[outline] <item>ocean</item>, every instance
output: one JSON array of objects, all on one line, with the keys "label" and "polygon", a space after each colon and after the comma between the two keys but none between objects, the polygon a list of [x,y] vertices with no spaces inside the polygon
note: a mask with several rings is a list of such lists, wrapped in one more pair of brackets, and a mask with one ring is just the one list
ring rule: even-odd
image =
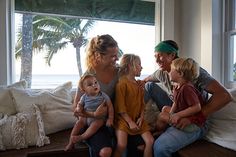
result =
[{"label": "ocean", "polygon": [[[56,74],[52,75],[44,75],[34,74],[32,77],[32,83],[31,88],[34,89],[48,89],[55,88],[60,85],[66,82],[71,81],[72,83],[72,87],[75,88],[77,87],[78,82],[80,78],[79,75],[74,74],[66,75],[60,75]],[[146,77],[148,75],[140,75],[142,76],[135,78],[138,79],[142,79]],[[19,75],[16,75],[16,80],[18,81],[20,77]]]},{"label": "ocean", "polygon": [[[73,88],[76,88],[77,86],[78,81],[80,77],[78,76],[80,75],[56,75],[58,74],[50,75],[40,75],[36,74],[38,75],[32,75],[32,83],[31,88],[34,89],[46,89],[55,88],[60,85],[66,82],[71,81],[72,83]],[[16,80],[19,80],[19,76],[20,75],[16,76]]]}]

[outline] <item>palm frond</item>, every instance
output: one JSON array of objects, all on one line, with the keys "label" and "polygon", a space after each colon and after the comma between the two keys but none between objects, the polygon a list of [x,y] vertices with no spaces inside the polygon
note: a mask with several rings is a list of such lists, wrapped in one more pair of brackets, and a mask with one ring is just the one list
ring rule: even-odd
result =
[{"label": "palm frond", "polygon": [[84,26],[81,31],[81,34],[86,35],[87,35],[89,31],[93,28],[95,21],[91,20],[88,20]]},{"label": "palm frond", "polygon": [[48,49],[47,53],[45,57],[46,61],[46,65],[47,63],[50,67],[51,63],[51,62],[53,55],[57,53],[58,51],[59,50],[63,48],[65,48],[68,43],[69,42],[64,42],[60,43],[54,42],[55,43],[51,43],[50,47],[48,47]]}]

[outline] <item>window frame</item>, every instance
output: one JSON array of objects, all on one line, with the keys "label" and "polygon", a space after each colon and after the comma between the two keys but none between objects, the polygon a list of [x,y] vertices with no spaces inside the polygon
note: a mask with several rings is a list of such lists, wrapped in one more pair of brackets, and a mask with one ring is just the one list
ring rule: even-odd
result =
[{"label": "window frame", "polygon": [[235,52],[236,48],[236,44],[234,48],[232,42],[231,37],[235,37],[236,40],[236,25],[235,23],[236,19],[235,14],[236,10],[235,6],[236,0],[225,0],[225,4],[224,13],[225,24],[224,29],[225,27],[224,34],[224,50],[222,53],[224,64],[223,63],[224,67],[223,66],[224,71],[223,76],[224,74],[224,85],[228,88],[235,88],[236,86],[236,81],[232,81],[232,77],[233,73],[232,72],[233,68],[232,64],[234,59],[233,58],[234,54],[233,49]]}]

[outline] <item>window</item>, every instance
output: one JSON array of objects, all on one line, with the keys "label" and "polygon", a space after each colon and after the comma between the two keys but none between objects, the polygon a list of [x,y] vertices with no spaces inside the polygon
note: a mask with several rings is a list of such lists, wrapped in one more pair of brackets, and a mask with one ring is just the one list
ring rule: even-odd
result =
[{"label": "window", "polygon": [[[76,86],[79,79],[79,74],[76,57],[76,49],[70,41],[65,37],[57,42],[62,44],[58,46],[58,51],[50,53],[54,55],[49,55],[49,47],[52,47],[56,45],[51,45],[47,48],[40,49],[36,49],[33,43],[32,64],[32,69],[31,88],[53,88],[67,81],[72,81],[74,87]],[[121,50],[125,53],[133,53],[138,55],[141,57],[143,69],[142,72],[142,78],[152,73],[155,69],[155,63],[153,51],[153,48],[155,44],[155,26],[151,25],[138,24],[124,23],[118,22],[100,21],[96,20],[91,24],[93,25],[85,36],[88,40],[97,35],[106,34],[111,34],[118,43]],[[23,14],[15,13],[15,21],[16,43],[20,36],[19,36],[22,31],[22,21]],[[20,80],[20,76],[22,71],[21,67],[22,63],[21,57],[17,57],[15,61],[15,69],[16,81]],[[83,73],[85,69],[84,65],[85,55],[85,47],[84,45],[79,48],[81,56],[80,60]],[[46,18],[53,20],[59,16],[43,16]],[[74,21],[79,19],[75,17],[64,16],[60,17],[66,17]],[[37,18],[35,13],[33,16],[34,17],[33,22],[35,25]],[[89,21],[87,19],[83,19],[80,25]],[[52,29],[47,26],[43,29],[48,30]],[[19,50],[19,47],[16,47],[16,50]],[[38,40],[39,43],[43,41]]]},{"label": "window", "polygon": [[225,59],[224,58],[225,64],[225,86],[229,88],[236,87],[236,0],[227,0],[225,4],[225,54],[223,55]]}]

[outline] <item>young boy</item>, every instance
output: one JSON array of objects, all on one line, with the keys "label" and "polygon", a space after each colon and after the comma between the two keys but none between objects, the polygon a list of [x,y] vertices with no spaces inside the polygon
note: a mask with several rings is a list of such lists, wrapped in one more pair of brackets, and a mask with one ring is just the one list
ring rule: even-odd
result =
[{"label": "young boy", "polygon": [[[112,103],[108,95],[107,96],[104,92],[100,91],[100,86],[95,76],[94,76],[90,74],[86,74],[80,79],[79,84],[79,89],[85,93],[81,96],[79,103],[77,105],[76,110],[79,112],[83,112],[83,110],[87,111],[92,112],[96,111],[97,107],[105,102],[107,106],[108,110],[107,109],[108,113],[107,117],[94,118],[90,117],[82,117],[80,116],[73,129],[71,133],[71,136],[68,144],[65,149],[66,151],[72,149],[75,143],[87,139],[96,133],[98,129],[102,127],[105,123],[106,120],[106,126],[112,126],[113,124],[114,115],[114,111]],[[79,135],[80,129],[86,126],[88,126],[87,130],[82,134]]]},{"label": "young boy", "polygon": [[[200,93],[192,84],[192,83],[199,75],[199,67],[198,65],[193,59],[189,58],[178,58],[173,61],[171,65],[171,70],[169,74],[170,78],[173,83],[174,88],[173,91],[173,97],[174,101],[171,107],[167,106],[163,107],[158,119],[157,124],[158,130],[161,130],[165,128],[167,124],[172,125],[170,126],[175,126],[180,119],[183,118],[194,116],[196,116],[196,113],[200,112],[202,104],[203,106],[204,104],[203,99]],[[184,128],[183,131],[188,132],[193,132],[203,125],[203,123],[201,124],[192,124]]]}]

